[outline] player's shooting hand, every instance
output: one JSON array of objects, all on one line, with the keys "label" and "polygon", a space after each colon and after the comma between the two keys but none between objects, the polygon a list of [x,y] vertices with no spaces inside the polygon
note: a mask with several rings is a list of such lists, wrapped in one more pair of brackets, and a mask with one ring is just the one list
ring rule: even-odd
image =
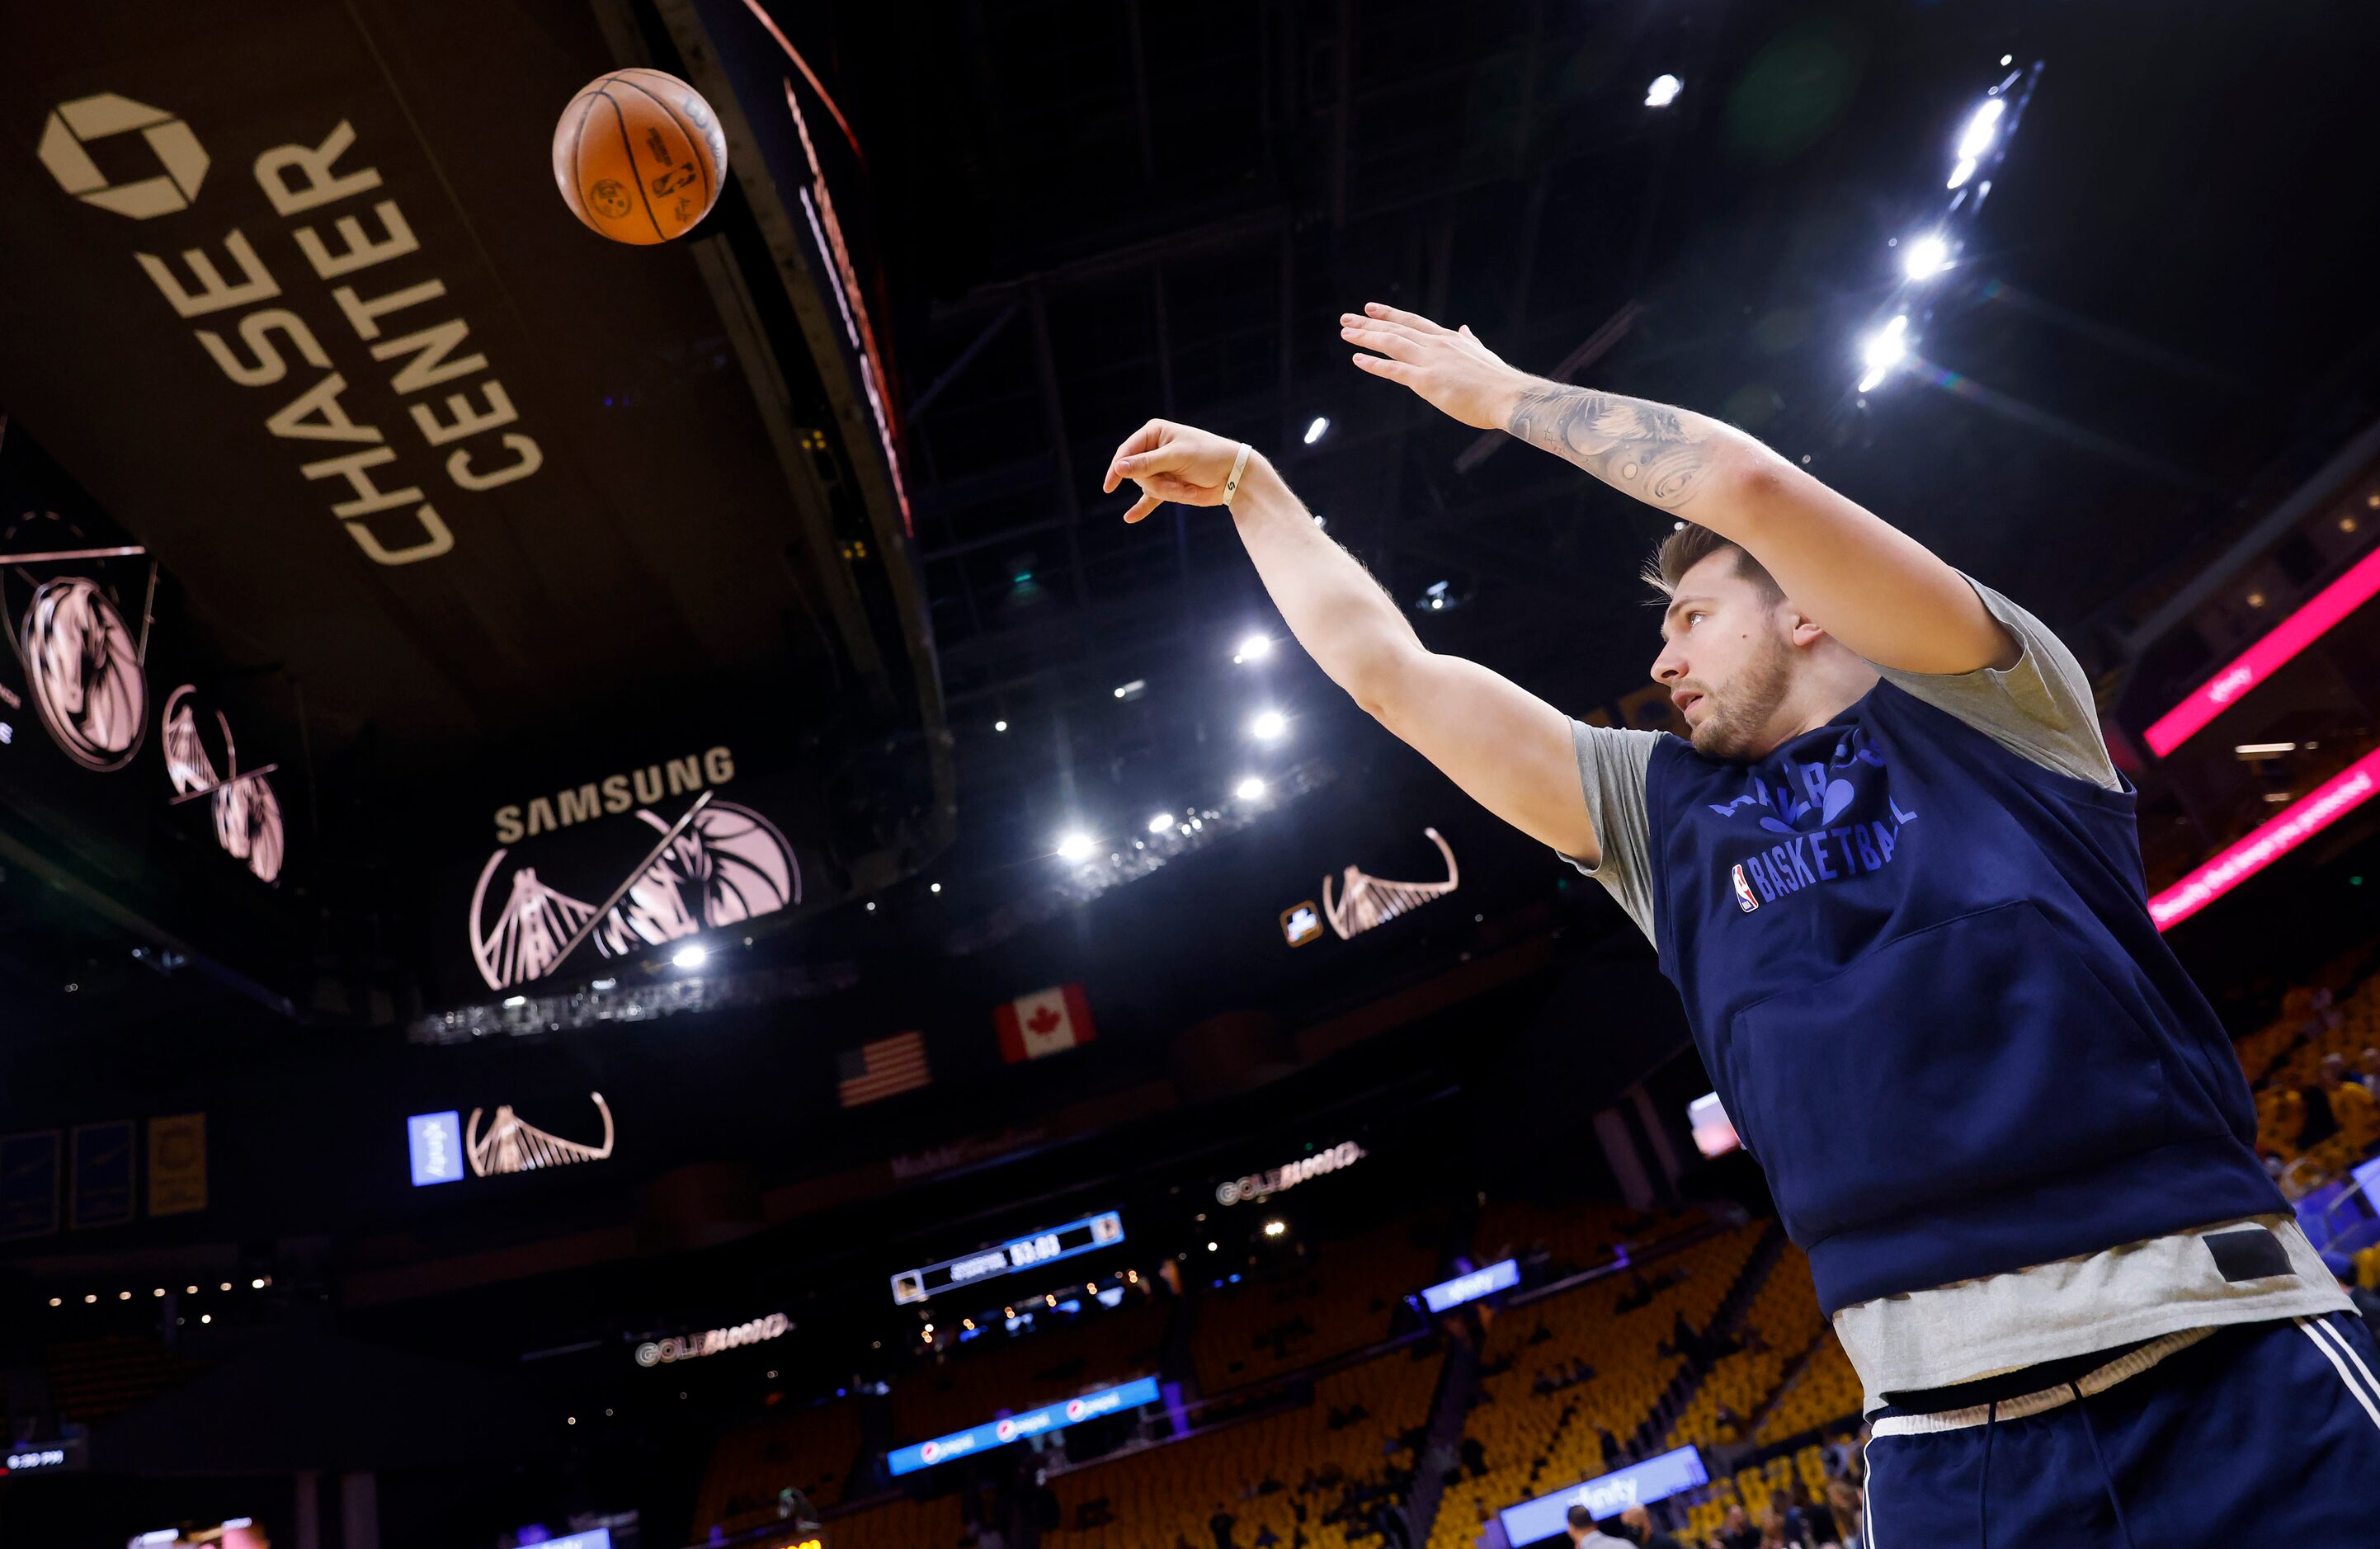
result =
[{"label": "player's shooting hand", "polygon": [[1104,476],[1102,492],[1111,492],[1127,478],[1137,485],[1142,494],[1123,516],[1126,523],[1137,523],[1168,501],[1202,507],[1220,504],[1241,443],[1196,428],[1153,418],[1120,445]]},{"label": "player's shooting hand", "polygon": [[1363,313],[1342,316],[1342,340],[1374,353],[1354,355],[1354,365],[1371,374],[1405,385],[1432,405],[1465,424],[1483,430],[1505,429],[1526,378],[1483,345],[1465,325],[1452,332],[1426,318],[1376,303],[1367,303]]}]

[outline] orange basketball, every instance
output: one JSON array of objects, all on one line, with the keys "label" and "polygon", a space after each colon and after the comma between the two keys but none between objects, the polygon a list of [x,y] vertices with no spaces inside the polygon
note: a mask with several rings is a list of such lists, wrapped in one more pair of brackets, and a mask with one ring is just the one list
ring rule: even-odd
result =
[{"label": "orange basketball", "polygon": [[715,114],[688,84],[659,70],[631,68],[613,71],[593,81],[572,99],[557,123],[552,148],[553,172],[564,200],[583,224],[608,239],[634,245],[650,245],[677,237],[700,222],[718,200],[727,170],[727,148]]}]

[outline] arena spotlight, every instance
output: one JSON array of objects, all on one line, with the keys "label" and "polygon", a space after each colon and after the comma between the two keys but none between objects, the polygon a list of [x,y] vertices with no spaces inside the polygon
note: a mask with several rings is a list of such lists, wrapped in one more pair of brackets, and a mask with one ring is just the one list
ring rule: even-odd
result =
[{"label": "arena spotlight", "polygon": [[1675,101],[1682,90],[1682,81],[1673,74],[1665,73],[1656,78],[1649,85],[1645,101],[1645,106],[1655,108],[1666,107]]},{"label": "arena spotlight", "polygon": [[1286,716],[1275,709],[1265,709],[1252,718],[1248,728],[1251,735],[1261,742],[1274,742],[1285,735],[1287,728]]},{"label": "arena spotlight", "polygon": [[1070,863],[1075,863],[1088,859],[1094,850],[1094,841],[1091,836],[1080,829],[1069,831],[1060,837],[1056,846],[1056,853],[1059,859]]},{"label": "arena spotlight", "polygon": [[1907,354],[1906,336],[1908,318],[1901,313],[1868,338],[1862,346],[1862,355],[1866,369],[1857,387],[1861,393],[1872,391]]},{"label": "arena spotlight", "polygon": [[1949,257],[1948,242],[1938,234],[1928,234],[1911,242],[1903,251],[1904,272],[1911,281],[1923,281],[1930,278],[1948,267]]},{"label": "arena spotlight", "polygon": [[1267,789],[1266,782],[1258,777],[1249,776],[1239,781],[1235,788],[1235,794],[1239,800],[1251,802],[1263,798]]},{"label": "arena spotlight", "polygon": [[526,1005],[528,998],[525,995],[514,995],[504,998],[503,1004],[507,1009],[518,1008]]},{"label": "arena spotlight", "polygon": [[1286,1223],[1278,1217],[1264,1222],[1263,1234],[1268,1238],[1278,1238],[1285,1234],[1287,1228]]},{"label": "arena spotlight", "polygon": [[1172,814],[1160,812],[1152,816],[1146,826],[1150,833],[1163,833],[1172,827],[1175,821]]},{"label": "arena spotlight", "polygon": [[1330,422],[1326,417],[1317,416],[1304,432],[1303,443],[1309,446],[1317,443],[1328,431]]},{"label": "arena spotlight", "polygon": [[707,950],[699,944],[690,944],[676,950],[672,958],[673,965],[684,969],[699,968],[707,960]]},{"label": "arena spotlight", "polygon": [[1004,719],[995,720],[993,729],[997,732],[1004,733],[1008,729],[1009,722]]},{"label": "arena spotlight", "polygon": [[1269,659],[1273,649],[1273,643],[1268,635],[1253,632],[1239,642],[1233,660],[1235,665]]},{"label": "arena spotlight", "polygon": [[1975,111],[1962,132],[1957,146],[1957,154],[1961,163],[1971,163],[1979,161],[1991,145],[2007,105],[2005,99],[1995,96],[1986,99]]},{"label": "arena spotlight", "polygon": [[1977,163],[1973,158],[1961,158],[1955,164],[1946,185],[1946,188],[1954,190],[1962,187],[1975,172]]}]

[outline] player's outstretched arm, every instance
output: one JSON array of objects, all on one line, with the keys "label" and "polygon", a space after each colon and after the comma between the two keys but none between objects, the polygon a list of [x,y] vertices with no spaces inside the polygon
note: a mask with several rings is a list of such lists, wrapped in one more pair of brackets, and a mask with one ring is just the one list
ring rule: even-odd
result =
[{"label": "player's outstretched arm", "polygon": [[[1565,854],[1597,865],[1599,853],[1585,805],[1569,719],[1553,707],[1483,666],[1427,650],[1401,610],[1352,555],[1328,537],[1261,454],[1250,453],[1229,512],[1263,582],[1294,636],[1329,676],[1371,714],[1498,817]],[[1169,421],[1151,421],[1119,447],[1102,483],[1109,491],[1129,478],[1142,492],[1124,518],[1136,523],[1167,501],[1205,507],[1222,504],[1240,443]]]},{"label": "player's outstretched arm", "polygon": [[1479,429],[1500,429],[1572,462],[1621,492],[1721,534],[1757,558],[1798,607],[1848,647],[1879,665],[1915,672],[1953,673],[2014,662],[2018,648],[1961,576],[1921,544],[1732,427],[1692,411],[1527,376],[1503,362],[1464,328],[1450,331],[1418,315],[1371,303],[1363,314],[1342,316],[1342,338],[1370,352],[1354,357],[1360,369],[1405,385],[1441,411]]}]

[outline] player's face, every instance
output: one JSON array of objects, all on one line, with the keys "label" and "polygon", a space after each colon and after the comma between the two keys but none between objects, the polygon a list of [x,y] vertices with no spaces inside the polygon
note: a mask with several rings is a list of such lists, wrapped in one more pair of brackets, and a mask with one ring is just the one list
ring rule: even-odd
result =
[{"label": "player's face", "polygon": [[1782,605],[1737,572],[1735,551],[1722,550],[1701,560],[1682,577],[1662,619],[1663,647],[1653,665],[1652,677],[1668,688],[1697,751],[1716,759],[1746,759],[1767,750],[1768,725],[1787,695],[1795,659]]}]

